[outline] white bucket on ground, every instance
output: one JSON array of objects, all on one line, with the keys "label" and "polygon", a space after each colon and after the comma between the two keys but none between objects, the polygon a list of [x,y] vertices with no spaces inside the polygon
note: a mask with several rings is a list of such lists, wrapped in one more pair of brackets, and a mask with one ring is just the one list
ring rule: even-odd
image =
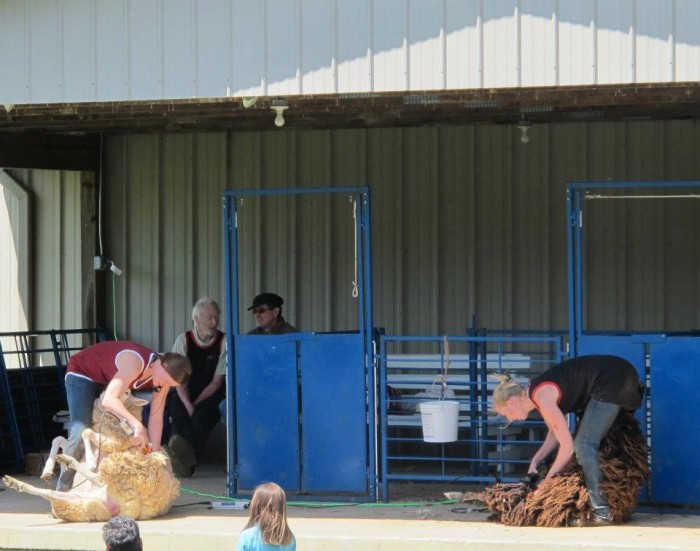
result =
[{"label": "white bucket on ground", "polygon": [[457,440],[458,436],[458,428],[459,402],[453,401],[433,401],[420,403],[420,408],[424,442],[452,442]]}]

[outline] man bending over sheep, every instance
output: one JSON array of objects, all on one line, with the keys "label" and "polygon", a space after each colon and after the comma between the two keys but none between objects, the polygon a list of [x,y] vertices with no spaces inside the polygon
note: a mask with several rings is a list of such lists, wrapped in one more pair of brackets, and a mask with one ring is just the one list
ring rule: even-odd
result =
[{"label": "man bending over sheep", "polygon": [[[105,341],[88,347],[73,355],[69,360],[65,381],[70,421],[69,438],[64,454],[80,460],[83,454],[82,432],[92,426],[93,401],[104,391],[102,407],[123,421],[125,429],[130,433],[132,445],[142,448],[151,446],[153,451],[160,450],[165,400],[170,388],[187,381],[191,373],[190,361],[180,354],[167,353],[162,356],[132,341]],[[148,431],[139,419],[128,412],[120,398],[128,390],[152,390],[152,395]],[[70,489],[75,472],[68,468],[61,474],[56,489],[62,491]]]}]

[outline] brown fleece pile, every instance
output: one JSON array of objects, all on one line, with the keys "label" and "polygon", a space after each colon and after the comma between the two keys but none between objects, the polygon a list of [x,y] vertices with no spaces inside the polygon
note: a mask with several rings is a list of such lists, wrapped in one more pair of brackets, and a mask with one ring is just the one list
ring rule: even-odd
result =
[{"label": "brown fleece pile", "polygon": [[[534,491],[525,483],[506,484],[502,483],[496,484],[479,493],[470,493],[463,501],[478,501],[484,503],[493,514],[493,520],[511,526],[541,526],[545,527],[584,526],[591,522],[592,510],[581,470],[574,457],[558,476],[542,481]],[[628,412],[622,411],[601,443],[599,455],[603,480],[601,488],[609,501],[613,524],[627,521],[636,506],[639,492],[649,475],[646,443],[636,418]]]}]

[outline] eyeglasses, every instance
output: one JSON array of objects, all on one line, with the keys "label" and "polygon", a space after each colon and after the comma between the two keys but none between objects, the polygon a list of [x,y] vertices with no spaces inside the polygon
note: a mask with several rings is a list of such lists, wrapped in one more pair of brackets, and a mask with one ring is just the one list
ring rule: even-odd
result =
[{"label": "eyeglasses", "polygon": [[253,313],[256,314],[263,314],[273,309],[266,307],[260,307],[258,308],[253,309]]}]

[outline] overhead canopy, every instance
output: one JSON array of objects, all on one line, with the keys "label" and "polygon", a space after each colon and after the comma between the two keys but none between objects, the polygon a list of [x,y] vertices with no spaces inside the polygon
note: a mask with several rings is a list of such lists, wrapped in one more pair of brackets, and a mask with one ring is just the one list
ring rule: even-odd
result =
[{"label": "overhead canopy", "polygon": [[[700,117],[700,82],[673,84],[639,84],[447,90],[286,96],[288,107],[284,112],[285,129],[324,129],[421,126],[439,124],[516,124],[523,118],[533,123],[687,119]],[[10,105],[0,106],[0,132],[83,133],[108,133],[249,130],[274,130],[275,112],[271,106],[276,97],[245,98],[239,97],[193,99]]]}]

